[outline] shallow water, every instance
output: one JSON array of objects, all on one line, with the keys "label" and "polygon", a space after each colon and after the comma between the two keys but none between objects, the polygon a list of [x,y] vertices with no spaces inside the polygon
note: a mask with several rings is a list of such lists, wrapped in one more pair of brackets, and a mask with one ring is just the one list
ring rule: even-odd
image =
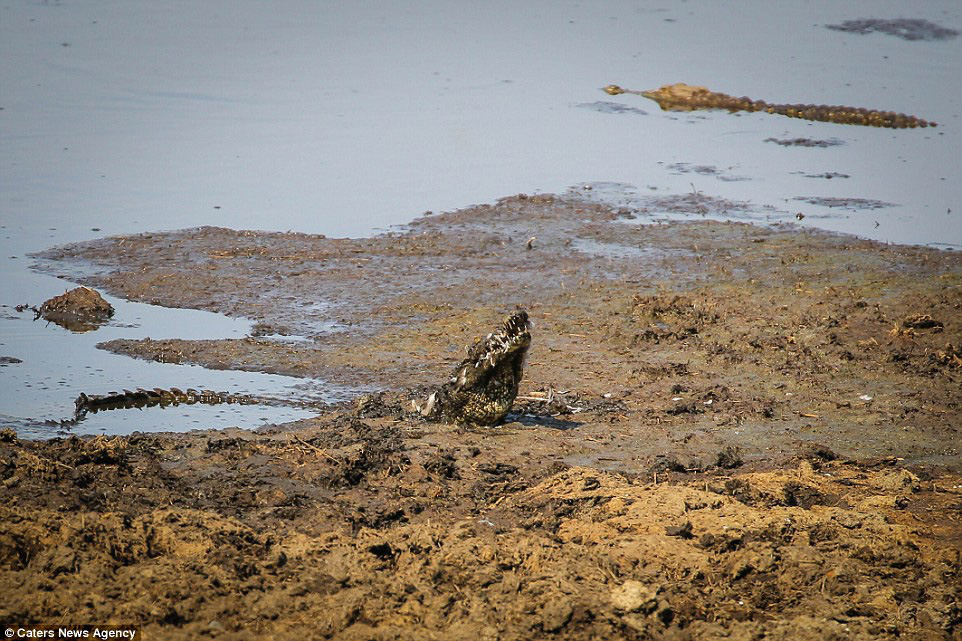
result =
[{"label": "shallow water", "polygon": [[[0,308],[0,325],[4,337],[3,355],[22,361],[0,367],[0,387],[4,392],[0,423],[12,425],[24,436],[49,437],[62,433],[91,434],[119,434],[134,431],[159,431],[238,426],[251,427],[309,417],[313,413],[303,408],[280,405],[196,405],[98,412],[66,431],[42,422],[73,418],[74,400],[81,393],[98,394],[140,387],[169,387],[223,390],[268,398],[331,401],[346,399],[348,391],[329,385],[306,389],[303,381],[292,377],[236,371],[216,371],[194,366],[151,362],[119,356],[96,348],[97,343],[118,338],[184,338],[188,339],[241,338],[250,333],[251,321],[195,310],[170,309],[104,296],[115,308],[115,317],[106,325],[92,332],[76,333],[34,317],[32,311],[19,312],[9,307]],[[73,286],[65,281],[45,277],[61,286]]]},{"label": "shallow water", "polygon": [[[910,7],[898,2],[739,3],[739,12],[717,2],[525,2],[338,3],[233,1],[179,4],[56,0],[6,0],[0,7],[0,249],[4,282],[0,304],[40,303],[64,289],[29,271],[27,254],[53,245],[115,234],[208,225],[357,236],[409,221],[425,210],[448,210],[518,192],[559,192],[575,184],[605,180],[651,196],[692,193],[751,204],[729,216],[766,223],[794,222],[891,242],[962,248],[962,119],[962,38],[912,42],[878,32],[862,35],[825,28],[849,19],[911,17],[962,30],[962,5],[946,0]],[[638,95],[608,96],[599,89],[612,82],[631,89],[649,89],[676,81],[775,102],[844,104],[905,112],[940,123],[935,130],[887,130],[801,121],[763,114],[667,113]],[[44,376],[87,389],[129,380],[129,359],[96,351],[92,339],[65,336],[59,351],[73,371],[54,364]],[[28,385],[46,364],[0,367],[1,414],[22,401],[39,411],[51,390]],[[52,340],[58,330],[25,331],[16,320],[0,322],[0,357]],[[830,197],[894,203],[879,209],[849,209],[810,204]],[[218,321],[175,315],[165,322],[181,338],[195,325],[214,330]],[[842,140],[830,147],[782,147],[765,140],[803,138]],[[158,364],[141,364],[149,386],[165,384]],[[212,374],[198,372],[198,386],[219,387]],[[87,375],[87,365],[108,374]],[[848,178],[811,178],[842,173]]]}]

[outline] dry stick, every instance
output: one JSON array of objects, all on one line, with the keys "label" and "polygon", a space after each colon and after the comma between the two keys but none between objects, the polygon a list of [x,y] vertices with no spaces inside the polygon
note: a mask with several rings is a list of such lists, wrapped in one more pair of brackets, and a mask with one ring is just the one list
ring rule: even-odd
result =
[{"label": "dry stick", "polygon": [[305,446],[314,450],[334,462],[338,462],[338,459],[331,455],[325,450],[305,441],[296,434],[291,433],[291,436],[299,442]]}]

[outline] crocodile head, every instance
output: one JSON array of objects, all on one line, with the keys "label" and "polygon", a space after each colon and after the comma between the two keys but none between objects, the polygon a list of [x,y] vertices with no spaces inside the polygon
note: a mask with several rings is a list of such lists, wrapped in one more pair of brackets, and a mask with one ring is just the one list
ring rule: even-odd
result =
[{"label": "crocodile head", "polygon": [[498,329],[469,348],[467,356],[456,368],[450,380],[429,396],[423,404],[414,404],[422,415],[430,419],[462,424],[495,425],[504,419],[517,395],[529,346],[531,342],[531,324],[525,310],[518,310],[506,318]]}]

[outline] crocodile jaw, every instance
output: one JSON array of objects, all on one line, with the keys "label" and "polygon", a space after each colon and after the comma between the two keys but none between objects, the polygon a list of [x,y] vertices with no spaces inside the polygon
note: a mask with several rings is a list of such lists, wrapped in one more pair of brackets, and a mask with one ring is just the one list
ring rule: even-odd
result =
[{"label": "crocodile jaw", "polygon": [[415,409],[427,418],[442,419],[457,423],[469,423],[483,425],[492,425],[501,421],[510,409],[518,390],[531,340],[530,330],[531,324],[526,312],[519,310],[506,319],[499,328],[469,349],[467,358],[459,364],[450,380],[438,390],[429,396],[423,404],[413,403]]}]

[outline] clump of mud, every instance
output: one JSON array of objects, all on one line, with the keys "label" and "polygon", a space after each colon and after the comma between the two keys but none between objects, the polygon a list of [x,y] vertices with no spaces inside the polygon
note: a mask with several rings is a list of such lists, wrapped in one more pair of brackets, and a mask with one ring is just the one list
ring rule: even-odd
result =
[{"label": "clump of mud", "polygon": [[89,287],[81,286],[46,301],[42,304],[38,311],[39,316],[66,329],[77,332],[84,332],[96,329],[108,321],[114,315],[114,309],[97,291]]}]

